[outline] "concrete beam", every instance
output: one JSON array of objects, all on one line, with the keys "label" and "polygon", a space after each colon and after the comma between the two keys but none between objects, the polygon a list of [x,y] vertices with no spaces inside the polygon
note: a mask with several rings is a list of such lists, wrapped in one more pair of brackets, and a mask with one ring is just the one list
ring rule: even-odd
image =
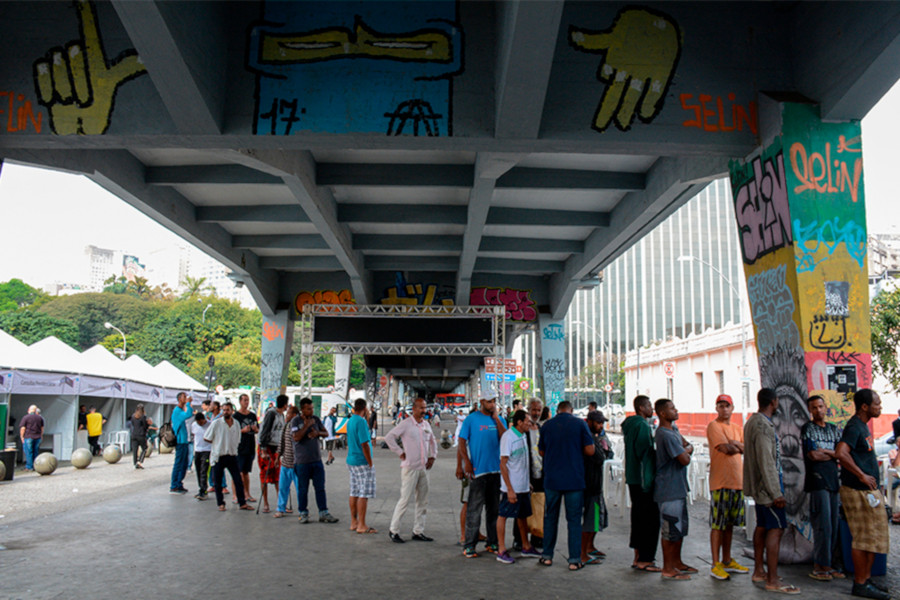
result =
[{"label": "concrete beam", "polygon": [[447,205],[419,204],[414,205],[404,204],[340,204],[337,208],[338,220],[343,223],[399,223],[422,224],[466,224],[466,207]]},{"label": "concrete beam", "polygon": [[199,165],[148,167],[146,171],[146,182],[153,185],[204,184],[266,184],[283,185],[282,179],[239,164],[220,164],[216,165]]},{"label": "concrete beam", "polygon": [[321,186],[400,186],[471,188],[474,170],[473,165],[441,164],[431,165],[409,164],[377,164],[321,163],[316,166],[316,183]]},{"label": "concrete beam", "polygon": [[306,214],[301,207],[293,205],[245,205],[243,206],[197,206],[195,212],[197,221],[222,223],[227,222],[310,222],[310,218]]},{"label": "concrete beam", "polygon": [[585,241],[583,254],[574,255],[567,259],[563,268],[550,277],[550,307],[553,318],[560,319],[564,317],[572,298],[582,281],[606,266],[716,178],[727,174],[727,159],[708,157],[685,157],[681,158],[666,158],[658,160],[648,173],[646,190],[627,194],[611,213],[607,227],[596,229]]},{"label": "concrete beam", "polygon": [[532,260],[479,257],[475,262],[475,270],[501,273],[505,272],[510,273],[537,273],[541,274],[554,273],[561,271],[564,265],[563,261],[543,260]]},{"label": "concrete beam", "polygon": [[584,245],[580,240],[557,239],[541,239],[506,237],[493,236],[482,238],[479,252],[509,252],[532,253],[579,253],[583,251]]},{"label": "concrete beam", "polygon": [[226,78],[227,38],[221,4],[212,2],[180,3],[123,0],[112,0],[113,5],[138,54],[179,132],[190,135],[217,135],[221,133],[225,109],[225,87],[222,83]]},{"label": "concrete beam", "polygon": [[603,212],[555,210],[545,209],[525,209],[506,207],[491,207],[487,221],[487,225],[542,226],[566,226],[570,227],[579,226],[608,227],[610,222],[610,214]]},{"label": "concrete beam", "polygon": [[322,236],[315,234],[295,234],[293,235],[235,235],[232,239],[232,244],[234,248],[293,250],[312,250],[329,249]]},{"label": "concrete beam", "polygon": [[341,264],[334,256],[283,256],[273,257],[266,256],[258,258],[261,266],[268,269],[304,271],[335,271],[343,269]]},{"label": "concrete beam", "polygon": [[545,99],[558,37],[564,2],[560,0],[537,2],[521,0],[496,3],[498,28],[497,61],[495,69],[495,111],[494,134],[497,139],[512,138],[538,138]]},{"label": "concrete beam", "polygon": [[498,189],[548,189],[571,190],[611,190],[634,191],[645,189],[645,174],[639,173],[578,170],[566,169],[533,168],[515,167],[499,178],[496,185]]},{"label": "concrete beam", "polygon": [[462,245],[462,236],[399,235],[355,234],[353,240],[353,249],[367,251],[387,250],[410,251],[447,251],[460,252]]},{"label": "concrete beam", "polygon": [[372,271],[407,271],[424,272],[433,271],[452,272],[457,270],[459,264],[457,257],[437,257],[369,255],[365,257],[365,268]]}]

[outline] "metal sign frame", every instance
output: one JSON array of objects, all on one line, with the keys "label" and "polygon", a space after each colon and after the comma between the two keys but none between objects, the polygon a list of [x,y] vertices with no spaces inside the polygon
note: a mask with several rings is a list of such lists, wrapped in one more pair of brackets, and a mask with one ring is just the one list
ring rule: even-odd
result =
[{"label": "metal sign frame", "polygon": [[[505,306],[420,306],[398,305],[320,305],[308,304],[303,307],[300,322],[301,350],[298,367],[301,378],[301,394],[307,395],[312,388],[312,365],[314,356],[322,354],[363,354],[405,356],[464,356],[505,358]],[[472,316],[491,317],[494,333],[492,345],[469,346],[456,344],[443,346],[406,344],[372,344],[316,343],[314,339],[316,317],[321,316],[333,317],[343,315],[351,318],[356,316],[379,317],[404,317],[413,318],[444,316]]]}]

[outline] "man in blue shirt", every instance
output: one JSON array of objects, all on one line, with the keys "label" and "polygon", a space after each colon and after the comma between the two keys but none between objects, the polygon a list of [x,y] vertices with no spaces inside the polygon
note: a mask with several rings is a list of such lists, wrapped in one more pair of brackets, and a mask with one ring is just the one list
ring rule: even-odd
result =
[{"label": "man in blue shirt", "polygon": [[376,529],[367,526],[366,521],[367,503],[369,498],[375,498],[376,484],[375,472],[372,459],[372,448],[367,421],[367,404],[365,399],[360,398],[354,402],[354,413],[349,420],[347,426],[347,438],[348,448],[347,463],[350,475],[349,502],[351,517],[351,529],[355,529],[358,534],[372,534],[377,533]]},{"label": "man in blue shirt", "polygon": [[188,491],[183,485],[183,480],[186,474],[189,462],[189,435],[186,423],[193,415],[190,405],[190,396],[184,392],[180,392],[177,396],[178,405],[173,411],[171,419],[172,427],[176,436],[175,458],[172,469],[170,487],[170,493],[177,494],[184,494]]},{"label": "man in blue shirt", "polygon": [[468,504],[466,514],[464,557],[473,558],[478,556],[475,550],[479,533],[482,508],[485,512],[487,543],[486,550],[494,554],[498,554],[498,538],[496,526],[499,508],[500,482],[500,452],[499,441],[506,429],[505,421],[499,415],[495,395],[480,400],[480,410],[472,413],[466,418],[460,430],[458,454],[460,458],[457,476],[461,480],[464,476],[470,480]]},{"label": "man in blue shirt", "polygon": [[538,447],[543,459],[545,501],[543,553],[539,563],[545,566],[551,566],[557,538],[558,523],[561,503],[565,502],[568,537],[569,570],[579,570],[585,565],[580,561],[581,549],[582,519],[585,483],[584,456],[593,456],[595,450],[593,438],[585,421],[573,416],[571,402],[565,401],[559,403],[556,416],[546,422],[541,429]]}]

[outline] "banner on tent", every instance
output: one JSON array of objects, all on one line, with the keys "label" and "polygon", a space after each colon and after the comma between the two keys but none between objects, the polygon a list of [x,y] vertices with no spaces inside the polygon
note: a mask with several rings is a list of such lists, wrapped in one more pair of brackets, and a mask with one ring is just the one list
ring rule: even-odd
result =
[{"label": "banner on tent", "polygon": [[82,375],[79,391],[79,394],[83,396],[94,396],[111,398],[124,399],[126,395],[126,386],[125,382],[117,380],[86,375]]},{"label": "banner on tent", "polygon": [[166,399],[164,388],[133,382],[128,382],[126,394],[129,399],[145,402],[164,403]]},{"label": "banner on tent", "polygon": [[12,385],[10,391],[15,394],[42,394],[65,395],[78,395],[80,376],[55,373],[46,373],[22,371],[16,371],[12,378]]},{"label": "banner on tent", "polygon": [[13,372],[9,370],[0,371],[0,393],[8,393],[11,391],[13,379]]}]

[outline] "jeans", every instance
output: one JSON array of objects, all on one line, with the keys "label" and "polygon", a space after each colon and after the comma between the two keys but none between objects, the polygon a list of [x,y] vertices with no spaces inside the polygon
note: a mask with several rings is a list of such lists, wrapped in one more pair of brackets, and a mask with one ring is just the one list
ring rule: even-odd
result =
[{"label": "jeans", "polygon": [[133,453],[133,464],[136,465],[143,462],[147,451],[147,438],[132,437],[131,441]]},{"label": "jeans", "polygon": [[500,473],[491,473],[475,477],[469,484],[469,496],[466,511],[466,526],[465,547],[474,549],[477,543],[479,534],[482,510],[484,508],[487,545],[498,545],[497,528],[496,524],[499,510],[500,488]]},{"label": "jeans", "polygon": [[814,563],[823,567],[832,567],[833,551],[837,543],[838,531],[838,503],[839,495],[837,491],[821,490],[809,491],[810,507],[810,516],[813,529],[814,543],[814,551],[813,555]]},{"label": "jeans", "polygon": [[195,464],[195,468],[199,489],[199,494],[206,497],[208,488],[208,474],[210,463],[210,451],[196,451],[194,454]]},{"label": "jeans", "polygon": [[312,463],[302,464],[295,464],[294,468],[297,476],[298,502],[298,511],[302,514],[308,514],[308,488],[311,479],[314,487],[316,504],[320,514],[328,512],[325,488],[325,472],[323,462],[320,460]]},{"label": "jeans", "polygon": [[33,470],[34,460],[37,456],[39,452],[39,448],[41,440],[40,438],[26,438],[23,442],[23,450],[25,457],[26,469]]},{"label": "jeans", "polygon": [[567,491],[545,489],[544,542],[542,554],[544,558],[552,559],[558,535],[558,524],[561,502],[565,504],[566,519],[568,532],[568,562],[571,564],[580,562],[581,552],[581,541],[584,494],[583,490]]},{"label": "jeans", "polygon": [[183,481],[188,467],[189,449],[189,444],[185,443],[177,443],[175,449],[175,458],[172,469],[170,486],[170,490],[177,490],[183,488]]},{"label": "jeans", "polygon": [[638,562],[645,563],[655,562],[657,548],[659,541],[660,520],[658,507],[653,498],[653,492],[644,492],[642,486],[638,484],[630,484],[628,487],[632,504],[631,511],[631,530],[629,547],[638,551]]},{"label": "jeans", "polygon": [[189,469],[191,466],[194,462],[194,446],[193,442],[189,442],[188,444],[189,452],[187,463]]},{"label": "jeans", "polygon": [[225,469],[231,474],[235,494],[239,505],[246,506],[243,484],[239,471],[237,461],[237,457],[233,455],[221,455],[213,467],[213,473],[215,474],[217,483],[215,487],[216,501],[218,506],[225,506],[223,487],[220,482],[225,481]]},{"label": "jeans", "polygon": [[[296,489],[298,486],[297,475],[293,467],[288,467],[282,466],[280,471],[278,487],[278,491],[277,512],[282,513],[286,511],[287,504],[289,500],[291,487],[292,482]],[[298,507],[299,505],[299,496],[298,498]]]}]

